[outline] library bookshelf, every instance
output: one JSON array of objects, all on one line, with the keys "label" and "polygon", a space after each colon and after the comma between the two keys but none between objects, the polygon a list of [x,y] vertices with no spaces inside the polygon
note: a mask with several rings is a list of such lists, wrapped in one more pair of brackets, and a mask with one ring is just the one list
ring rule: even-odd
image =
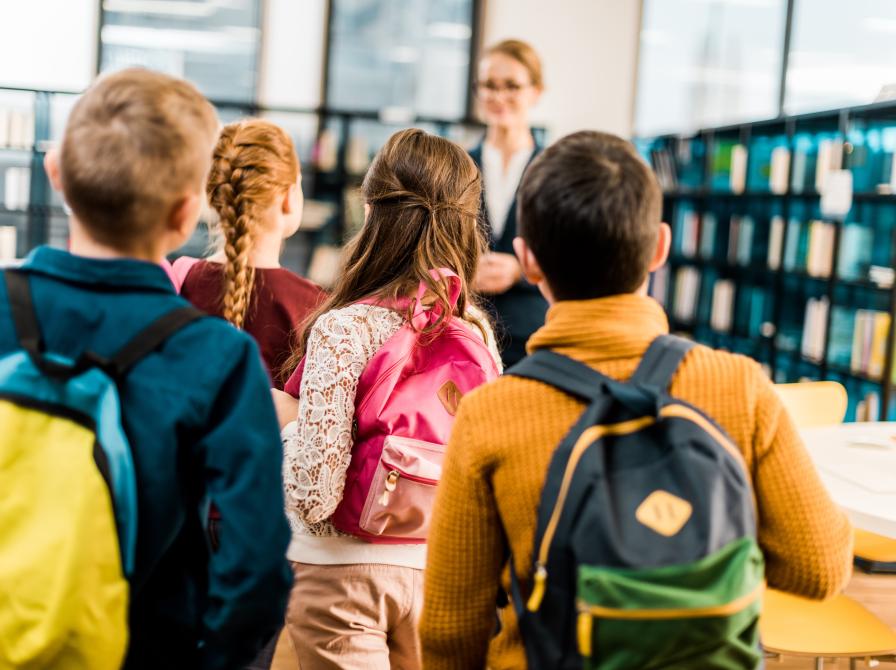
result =
[{"label": "library bookshelf", "polygon": [[[650,293],[666,307],[672,329],[706,344],[754,357],[776,383],[829,378],[845,384],[850,398],[847,420],[896,419],[894,348],[896,305],[896,103],[877,103],[701,130],[690,134],[637,138],[635,144],[654,169],[664,191],[663,218],[672,226],[673,240],[669,263],[652,277]],[[851,209],[844,217],[824,218],[820,199],[836,170],[849,170],[854,188]]]}]

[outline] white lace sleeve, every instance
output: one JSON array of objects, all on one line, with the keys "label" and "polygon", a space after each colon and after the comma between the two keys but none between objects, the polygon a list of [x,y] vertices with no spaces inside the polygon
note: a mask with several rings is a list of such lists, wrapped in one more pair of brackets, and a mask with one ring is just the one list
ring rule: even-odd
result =
[{"label": "white lace sleeve", "polygon": [[331,517],[342,497],[352,444],[352,428],[356,390],[359,378],[366,365],[382,344],[400,325],[402,317],[387,310],[360,305],[327,312],[315,322],[308,339],[306,361],[299,394],[298,420],[295,429],[283,431],[284,451],[284,479],[287,508],[309,527],[319,524]]},{"label": "white lace sleeve", "polygon": [[[503,372],[503,364],[494,331],[490,324],[488,319],[483,311],[477,307],[471,305],[467,309],[468,315],[477,321],[482,328],[485,334],[485,342],[498,368],[498,372]],[[481,334],[479,330],[474,328],[477,334]]]}]

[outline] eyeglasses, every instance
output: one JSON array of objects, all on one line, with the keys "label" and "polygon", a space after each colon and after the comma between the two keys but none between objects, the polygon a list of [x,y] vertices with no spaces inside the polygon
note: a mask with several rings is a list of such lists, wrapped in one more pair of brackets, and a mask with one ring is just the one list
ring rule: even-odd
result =
[{"label": "eyeglasses", "polygon": [[502,83],[489,80],[474,82],[472,86],[473,93],[479,98],[491,95],[495,96],[505,94],[511,97],[518,95],[523,90],[533,85],[529,83],[521,83],[513,81],[509,81]]}]

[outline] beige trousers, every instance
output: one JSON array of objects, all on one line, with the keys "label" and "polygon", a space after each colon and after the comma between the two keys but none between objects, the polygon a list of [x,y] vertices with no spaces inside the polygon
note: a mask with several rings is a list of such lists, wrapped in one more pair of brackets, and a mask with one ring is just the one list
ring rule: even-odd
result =
[{"label": "beige trousers", "polygon": [[286,616],[286,627],[294,646],[301,670],[417,670],[421,667],[419,639],[417,631],[422,604],[422,570],[405,567],[375,564],[319,565],[293,563],[295,579]]}]

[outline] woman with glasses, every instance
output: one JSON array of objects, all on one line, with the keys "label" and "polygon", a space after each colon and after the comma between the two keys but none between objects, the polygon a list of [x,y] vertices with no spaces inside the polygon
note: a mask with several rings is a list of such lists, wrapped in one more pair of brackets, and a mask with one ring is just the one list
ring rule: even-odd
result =
[{"label": "woman with glasses", "polygon": [[525,169],[542,148],[535,139],[529,124],[529,113],[540,97],[543,87],[541,63],[537,54],[529,44],[518,40],[505,40],[487,49],[478,66],[478,76],[474,86],[480,112],[487,126],[484,140],[469,153],[481,169],[483,180],[483,210],[488,226],[491,252],[481,258],[473,287],[486,297],[498,322],[505,366],[510,366],[525,357],[525,344],[531,334],[543,324],[547,305],[537,288],[524,280],[511,243],[516,235],[516,192]]}]

